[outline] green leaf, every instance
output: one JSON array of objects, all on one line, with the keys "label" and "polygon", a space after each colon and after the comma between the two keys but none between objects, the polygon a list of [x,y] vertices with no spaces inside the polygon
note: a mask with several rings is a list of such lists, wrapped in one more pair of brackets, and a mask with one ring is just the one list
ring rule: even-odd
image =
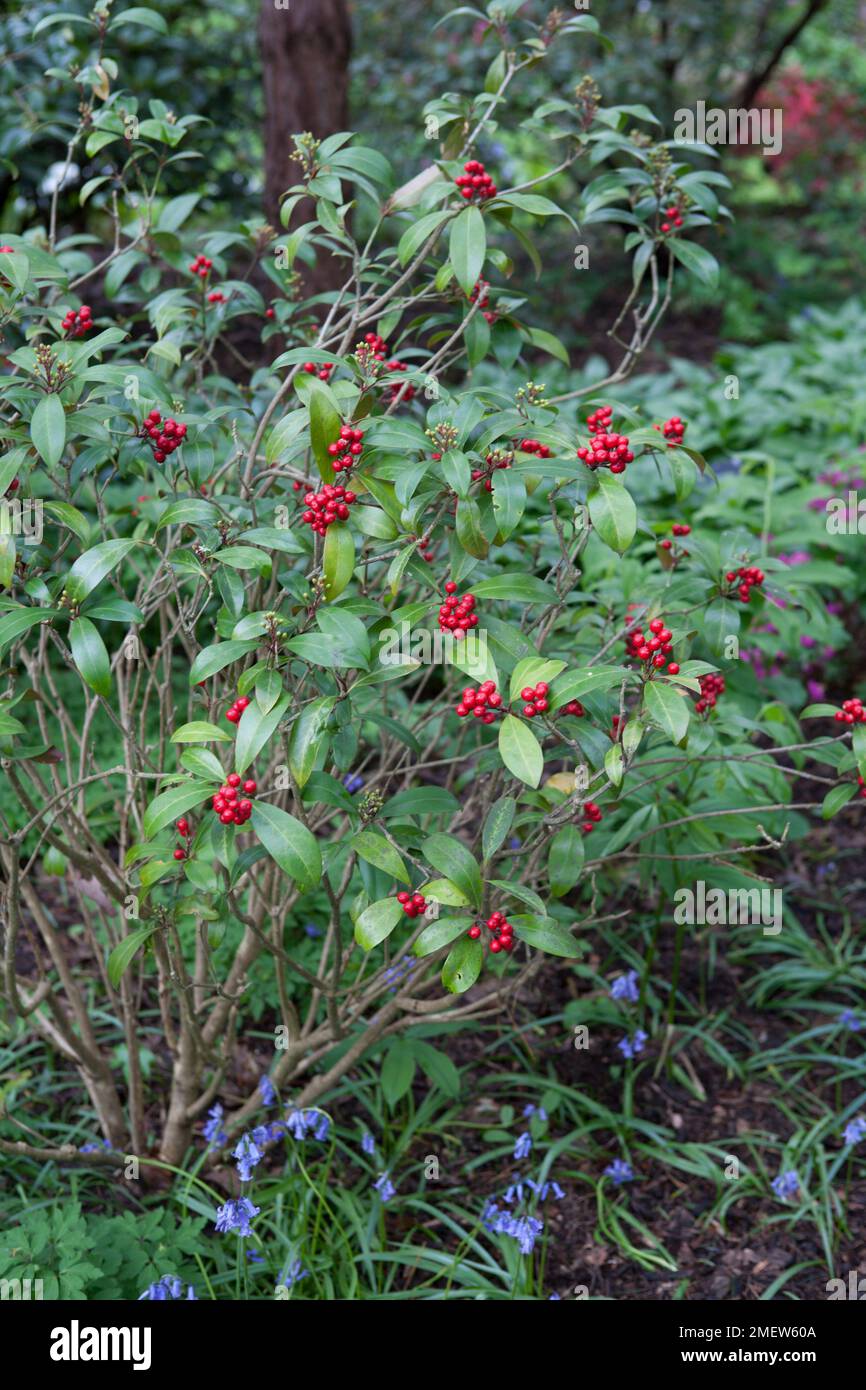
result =
[{"label": "green leaf", "polygon": [[398,260],[401,266],[405,266],[416,254],[425,242],[442,224],[449,215],[448,210],[440,210],[425,215],[409,226],[400,239],[397,250]]},{"label": "green leaf", "polygon": [[351,847],[364,860],[403,883],[410,884],[410,878],[402,859],[394,847],[382,836],[370,830],[363,830],[354,835],[349,842]]},{"label": "green leaf", "polygon": [[429,924],[422,930],[413,947],[413,953],[417,956],[421,957],[431,954],[445,946],[469,930],[475,923],[475,917],[444,917]]},{"label": "green leaf", "polygon": [[715,257],[703,247],[693,242],[681,240],[677,237],[671,237],[666,244],[671,252],[685,267],[688,272],[696,276],[703,284],[714,287],[719,283],[719,265]]},{"label": "green leaf", "polygon": [[618,788],[622,782],[624,773],[623,762],[623,749],[619,743],[614,743],[607,751],[604,758],[604,769],[613,786]]},{"label": "green leaf", "polygon": [[519,661],[512,674],[510,684],[510,701],[516,700],[522,688],[535,685],[540,682],[549,683],[565,669],[566,662],[558,660],[549,660],[539,657],[529,657]]},{"label": "green leaf", "polygon": [[211,503],[201,498],[180,498],[169,504],[161,514],[155,529],[155,533],[168,525],[185,525],[208,524],[213,525],[219,516],[217,508]]},{"label": "green leaf", "polygon": [[438,878],[427,881],[420,890],[426,900],[438,902],[440,905],[466,907],[470,905],[468,897],[452,881],[446,878]]},{"label": "green leaf", "polygon": [[460,804],[456,797],[444,788],[430,785],[413,788],[394,794],[382,807],[381,816],[386,819],[408,816],[439,815],[454,815],[460,808]]},{"label": "green leaf", "polygon": [[551,894],[555,897],[562,897],[578,882],[583,868],[585,850],[583,837],[574,825],[568,824],[558,831],[551,841],[548,857],[548,876]]},{"label": "green leaf", "polygon": [[121,940],[109,955],[107,963],[107,972],[109,980],[114,987],[118,986],[124,973],[129,967],[135,956],[157,929],[156,924],[152,924],[139,927]]},{"label": "green leaf", "polygon": [[230,734],[217,726],[206,721],[194,721],[180,726],[172,736],[171,743],[200,743],[212,741],[231,742],[232,738]]},{"label": "green leaf", "polygon": [[533,787],[538,787],[542,775],[544,762],[542,748],[532,731],[518,718],[509,714],[501,722],[499,732],[499,752],[504,764],[512,774],[527,785]]},{"label": "green leaf", "polygon": [[305,706],[293,724],[288,753],[290,770],[298,787],[303,789],[313,772],[317,758],[327,736],[325,732],[328,721],[336,702],[336,697],[326,696],[317,699]]},{"label": "green leaf", "polygon": [[314,384],[310,386],[308,402],[310,421],[311,447],[321,476],[325,482],[330,483],[334,480],[333,460],[327,447],[338,439],[342,422],[339,413],[333,403],[329,393],[322,387]]},{"label": "green leaf", "polygon": [[519,915],[510,919],[517,937],[532,947],[547,953],[562,957],[573,958],[581,954],[581,948],[567,928],[550,918],[536,918]]},{"label": "green leaf", "polygon": [[355,545],[352,533],[348,526],[335,523],[327,528],[323,551],[324,594],[327,600],[332,601],[340,595],[351,580],[355,563]]},{"label": "green leaf", "polygon": [[509,796],[502,796],[490,808],[485,819],[482,834],[482,854],[485,862],[489,861],[501,847],[512,826],[516,810],[516,800]]},{"label": "green leaf", "polygon": [[475,940],[464,935],[450,951],[444,962],[441,975],[442,983],[452,993],[462,993],[469,989],[478,979],[483,965],[483,946],[481,940]]},{"label": "green leaf", "polygon": [[403,1039],[395,1039],[390,1044],[385,1054],[380,1073],[380,1080],[383,1096],[391,1110],[398,1102],[410,1090],[416,1071],[416,1059],[407,1041]]},{"label": "green leaf", "polygon": [[482,895],[482,881],[479,867],[474,857],[464,844],[454,836],[442,833],[436,833],[426,839],[422,847],[424,858],[441,874],[456,884],[473,906],[480,907]]},{"label": "green leaf", "polygon": [[65,588],[68,599],[75,604],[80,603],[121,561],[139,542],[135,540],[109,540],[93,547],[82,554],[72,566],[67,577]]},{"label": "green leaf", "polygon": [[75,665],[87,684],[97,694],[107,698],[111,692],[110,659],[102,638],[96,626],[86,617],[78,617],[71,622],[69,631],[71,651]]},{"label": "green leaf", "polygon": [[61,615],[62,610],[49,608],[20,607],[7,612],[0,620],[0,652],[5,651],[6,647],[25,632],[35,625]]},{"label": "green leaf", "polygon": [[259,644],[255,639],[243,641],[224,641],[202,649],[196,656],[190,669],[189,682],[191,686],[209,678],[229,665],[243,657]]},{"label": "green leaf", "polygon": [[154,10],[147,7],[133,7],[116,15],[108,25],[109,30],[113,30],[128,24],[136,24],[151,28],[159,33],[167,35],[169,31],[165,18]]},{"label": "green leaf", "polygon": [[197,781],[185,781],[173,786],[156,797],[146,809],[143,821],[145,839],[152,839],[161,829],[213,795],[219,784],[215,782]]},{"label": "green leaf", "polygon": [[644,711],[654,724],[670,737],[676,745],[684,739],[688,731],[691,705],[687,697],[675,688],[656,680],[651,680],[644,686]]},{"label": "green leaf", "polygon": [[291,701],[290,692],[285,692],[273,707],[264,713],[255,700],[246,707],[237,726],[237,733],[235,755],[235,768],[237,772],[243,774],[272,738]]},{"label": "green leaf", "polygon": [[395,897],[389,897],[373,903],[360,914],[354,926],[354,936],[357,943],[367,952],[387,938],[404,915],[402,907]]},{"label": "green leaf", "polygon": [[573,700],[579,700],[585,694],[596,689],[609,689],[627,679],[632,678],[632,673],[625,668],[601,665],[587,668],[582,670],[568,671],[555,679],[548,697],[551,711],[554,711]]},{"label": "green leaf", "polygon": [[857,761],[858,771],[860,775],[866,778],[866,727],[862,724],[856,724],[852,730],[852,744],[855,757]]},{"label": "green leaf", "polygon": [[59,461],[66,441],[66,419],[63,406],[58,395],[53,392],[44,396],[35,408],[30,423],[30,434],[33,444],[40,456],[49,467],[54,467]]},{"label": "green leaf", "polygon": [[854,783],[844,782],[835,786],[826,794],[822,806],[822,817],[826,820],[831,818],[856,795],[858,788]]},{"label": "green leaf", "polygon": [[485,558],[489,549],[489,544],[482,527],[480,508],[473,498],[465,498],[458,501],[455,524],[457,538],[464,551],[476,558]]},{"label": "green leaf", "polygon": [[601,540],[617,553],[622,554],[627,550],[635,534],[637,523],[637,512],[633,499],[623,484],[606,472],[599,472],[594,479],[594,486],[588,498],[589,513],[593,525]]},{"label": "green leaf", "polygon": [[483,215],[477,207],[471,206],[461,211],[451,224],[449,248],[449,258],[459,284],[465,294],[470,295],[482,271],[486,253],[486,233]]},{"label": "green leaf", "polygon": [[740,628],[740,612],[737,606],[727,599],[720,598],[713,601],[705,611],[702,626],[702,635],[712,653],[717,656],[725,656],[727,638],[738,635]]},{"label": "green leaf", "polygon": [[323,869],[321,853],[317,840],[300,821],[278,808],[264,801],[254,801],[251,819],[252,828],[267,851],[285,873],[294,880],[300,892],[308,892],[321,881]]},{"label": "green leaf", "polygon": [[500,574],[484,580],[473,586],[473,593],[480,599],[514,600],[525,603],[551,603],[556,601],[556,592],[551,585],[531,575],[521,574],[506,575]]}]

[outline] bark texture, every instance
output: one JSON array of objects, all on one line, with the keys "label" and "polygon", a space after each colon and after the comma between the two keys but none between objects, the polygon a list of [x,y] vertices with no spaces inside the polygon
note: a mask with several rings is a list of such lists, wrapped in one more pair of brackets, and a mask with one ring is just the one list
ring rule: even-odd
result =
[{"label": "bark texture", "polygon": [[[265,215],[273,227],[280,228],[279,213],[281,194],[300,178],[300,168],[292,158],[292,135],[309,131],[318,139],[348,128],[348,73],[351,44],[351,28],[346,0],[289,0],[288,8],[277,8],[274,0],[262,0],[259,25],[265,101]],[[343,278],[343,266],[320,254],[315,268],[309,269],[299,262],[308,294],[336,288]],[[306,199],[293,210],[292,227],[311,219],[312,203]]]}]

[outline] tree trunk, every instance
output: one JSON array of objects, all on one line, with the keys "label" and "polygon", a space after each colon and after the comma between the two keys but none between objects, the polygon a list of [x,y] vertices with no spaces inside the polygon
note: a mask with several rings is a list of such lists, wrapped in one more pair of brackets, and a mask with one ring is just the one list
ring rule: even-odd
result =
[{"label": "tree trunk", "polygon": [[[351,45],[351,29],[346,0],[285,0],[285,8],[277,8],[278,0],[262,0],[259,29],[265,98],[265,213],[270,224],[279,229],[280,197],[290,185],[300,180],[300,167],[292,157],[292,135],[310,131],[318,140],[348,127],[348,69]],[[314,269],[299,264],[308,294],[335,288],[343,281],[343,266],[321,254]],[[291,225],[298,226],[312,217],[312,202],[306,199],[295,208]]]}]

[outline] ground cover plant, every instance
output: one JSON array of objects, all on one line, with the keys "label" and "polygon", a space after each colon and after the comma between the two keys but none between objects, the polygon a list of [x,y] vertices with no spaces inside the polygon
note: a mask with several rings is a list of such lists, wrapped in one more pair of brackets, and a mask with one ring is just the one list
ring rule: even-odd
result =
[{"label": "ground cover plant", "polygon": [[[866,774],[857,554],[864,415],[856,390],[866,311],[858,301],[797,315],[786,340],[644,370],[693,286],[715,292],[720,268],[705,241],[730,214],[712,149],[678,142],[644,103],[608,104],[581,57],[602,40],[597,18],[500,2],[469,15],[489,53],[480,91],[444,91],[422,106],[430,157],[408,182],[353,131],[294,137],[298,180],[283,192],[280,229],[258,220],[212,225],[194,181],[201,114],[127,88],[121,59],[128,29],[163,32],[159,10],[105,8],[40,18],[36,35],[64,25],[78,57],[57,70],[64,142],[99,231],[65,233],[57,178],[41,222],[0,236],[0,321],[3,333],[0,576],[3,952],[1,1153],[7,1174],[0,1279],[42,1281],[45,1298],[90,1299],[808,1297],[857,1263],[864,1115],[858,880],[848,893]],[[608,326],[608,353],[573,365],[534,282],[553,226],[574,240],[574,275],[592,265],[594,228],[617,234],[626,290]],[[519,122],[539,172],[515,182],[497,167],[499,140],[529,79],[535,103]],[[577,71],[569,98],[537,89],[564,48]],[[564,172],[580,190],[576,203],[554,197]],[[179,168],[193,191],[164,192]],[[313,282],[326,261],[336,287]]]}]

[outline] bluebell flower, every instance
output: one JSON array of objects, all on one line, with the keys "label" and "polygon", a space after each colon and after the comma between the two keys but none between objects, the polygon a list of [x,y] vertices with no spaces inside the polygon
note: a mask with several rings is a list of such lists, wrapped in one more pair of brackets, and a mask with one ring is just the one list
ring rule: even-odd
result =
[{"label": "bluebell flower", "polygon": [[353,794],[360,790],[364,785],[364,779],[358,774],[347,773],[342,780],[349,793]]},{"label": "bluebell flower", "polygon": [[630,1059],[641,1052],[648,1038],[647,1033],[642,1030],[637,1029],[632,1038],[625,1037],[618,1042],[617,1046],[625,1058]]},{"label": "bluebell flower", "polygon": [[520,837],[512,836],[509,840],[509,848],[513,850],[517,850],[521,848],[522,844]]},{"label": "bluebell flower", "polygon": [[525,1132],[517,1138],[513,1154],[514,1159],[519,1161],[529,1156],[532,1148],[532,1140],[529,1132]]},{"label": "bluebell flower", "polygon": [[91,1141],[81,1146],[79,1151],[84,1154],[98,1152],[102,1150],[111,1151],[113,1146],[109,1140],[105,1139],[96,1142]]},{"label": "bluebell flower", "polygon": [[374,1182],[373,1187],[377,1191],[382,1202],[386,1203],[392,1199],[396,1194],[396,1190],[390,1179],[389,1175],[386,1171],[381,1174],[378,1179]]},{"label": "bluebell flower", "polygon": [[259,1089],[264,1106],[268,1106],[273,1105],[277,1098],[277,1093],[272,1081],[267,1074],[263,1074],[259,1080]]},{"label": "bluebell flower", "polygon": [[849,1144],[855,1144],[860,1142],[866,1135],[866,1119],[860,1117],[856,1117],[847,1124],[843,1134],[844,1141]]},{"label": "bluebell flower", "polygon": [[634,1173],[630,1163],[622,1159],[617,1158],[604,1169],[604,1175],[609,1177],[616,1187],[634,1179]]},{"label": "bluebell flower", "polygon": [[374,1155],[376,1146],[374,1138],[370,1132],[365,1130],[362,1135],[361,1142],[362,1151],[368,1155]]},{"label": "bluebell flower", "polygon": [[519,1175],[515,1175],[515,1180],[506,1190],[504,1194],[503,1200],[509,1204],[522,1201],[524,1194],[524,1187],[528,1186],[531,1190],[535,1190],[535,1186],[530,1179],[522,1179]]},{"label": "bluebell flower", "polygon": [[535,1189],[540,1202],[544,1202],[551,1193],[555,1199],[560,1200],[564,1198],[565,1194],[563,1190],[555,1180],[548,1180],[543,1183],[536,1185]]},{"label": "bluebell flower", "polygon": [[[150,1284],[146,1290],[139,1296],[138,1301],[146,1300],[158,1301],[180,1300],[183,1295],[183,1288],[181,1280],[175,1276],[169,1275],[162,1275],[160,1280]],[[194,1287],[191,1283],[187,1288],[186,1301],[198,1301]]]},{"label": "bluebell flower", "polygon": [[312,1125],[313,1137],[318,1141],[322,1142],[327,1139],[330,1129],[330,1117],[323,1112],[307,1112],[314,1116],[314,1120]]},{"label": "bluebell flower", "polygon": [[537,1106],[532,1103],[528,1103],[524,1108],[522,1112],[523,1116],[528,1118],[536,1113],[540,1121],[546,1121],[548,1117],[546,1110],[541,1106]]},{"label": "bluebell flower", "polygon": [[264,1263],[264,1256],[259,1251],[249,1247],[245,1252],[247,1260],[251,1263]]},{"label": "bluebell flower", "polygon": [[288,1112],[286,1119],[287,1129],[297,1141],[304,1139],[307,1127],[305,1119],[305,1112],[294,1109]]},{"label": "bluebell flower", "polygon": [[406,956],[394,965],[387,968],[383,974],[383,981],[391,986],[389,992],[392,994],[396,993],[398,987],[406,978],[417,962],[408,956]]},{"label": "bluebell flower", "polygon": [[287,1263],[278,1280],[279,1284],[285,1287],[290,1288],[302,1279],[309,1276],[309,1271],[303,1268],[300,1259],[296,1258]]},{"label": "bluebell flower", "polygon": [[859,1031],[862,1027],[862,1022],[852,1009],[844,1009],[840,1016],[839,1022],[851,1031]]},{"label": "bluebell flower", "polygon": [[793,1170],[788,1170],[775,1178],[771,1184],[772,1189],[780,1200],[795,1196],[799,1190],[800,1185],[797,1173]]},{"label": "bluebell flower", "polygon": [[638,970],[631,970],[614,980],[610,988],[610,997],[615,1000],[624,1000],[628,1002],[638,1002],[640,993],[638,981]]},{"label": "bluebell flower", "polygon": [[315,923],[308,923],[304,925],[304,930],[307,936],[311,938],[316,938],[321,937],[322,933],[321,929]]},{"label": "bluebell flower", "polygon": [[252,1235],[251,1220],[260,1213],[260,1208],[254,1206],[249,1198],[242,1197],[237,1199],[229,1199],[217,1212],[215,1227],[218,1232],[227,1233],[236,1230],[240,1236],[246,1237]]},{"label": "bluebell flower", "polygon": [[260,1162],[263,1155],[253,1139],[249,1134],[244,1134],[240,1139],[233,1152],[233,1156],[237,1161],[237,1168],[242,1183],[250,1180],[253,1168]]},{"label": "bluebell flower", "polygon": [[537,1218],[526,1215],[517,1216],[509,1212],[500,1210],[496,1203],[491,1200],[486,1205],[482,1218],[482,1223],[491,1233],[509,1236],[517,1241],[523,1254],[530,1254],[538,1237],[543,1229],[543,1222]]},{"label": "bluebell flower", "polygon": [[203,1136],[211,1146],[216,1147],[226,1142],[227,1136],[222,1127],[222,1122],[224,1115],[224,1108],[220,1103],[216,1103],[208,1112],[209,1118],[203,1127]]},{"label": "bluebell flower", "polygon": [[507,1233],[517,1240],[522,1253],[526,1255],[531,1254],[535,1243],[543,1229],[543,1223],[540,1219],[526,1215],[515,1219],[511,1228]]},{"label": "bluebell flower", "polygon": [[561,1301],[561,1296],[557,1293],[553,1293],[549,1296],[548,1301]]}]

